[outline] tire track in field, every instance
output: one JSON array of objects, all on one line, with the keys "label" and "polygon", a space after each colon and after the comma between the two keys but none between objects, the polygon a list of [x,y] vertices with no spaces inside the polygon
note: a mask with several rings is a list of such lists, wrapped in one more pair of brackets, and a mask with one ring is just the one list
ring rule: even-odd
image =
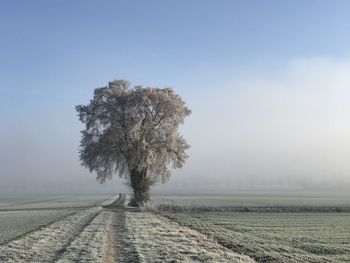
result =
[{"label": "tire track in field", "polygon": [[[110,236],[115,237],[120,221],[117,216],[121,213],[116,213],[115,209],[121,209],[125,201],[125,195],[120,195],[109,207],[113,209],[104,209],[101,207],[91,207],[88,209],[81,210],[25,234],[0,246],[0,263],[11,262],[21,263],[28,262],[34,263],[65,262],[105,262],[109,247],[110,248],[111,262],[115,262],[115,246],[109,246]],[[97,204],[101,204],[101,200]]]},{"label": "tire track in field", "polygon": [[129,230],[126,223],[127,216],[125,212],[118,212],[116,217],[114,235],[115,239],[114,250],[116,254],[115,261],[113,262],[130,263],[137,263],[141,262],[139,253],[138,253],[134,243],[132,241]]},{"label": "tire track in field", "polygon": [[84,229],[86,227],[101,213],[102,209],[100,208],[92,208],[90,209],[78,212],[63,219],[55,222],[46,227],[28,234],[18,239],[12,241],[0,247],[0,262],[37,262],[35,263],[44,262],[46,263],[53,262],[67,250],[65,250]]},{"label": "tire track in field", "polygon": [[135,245],[131,242],[129,232],[126,223],[127,216],[125,211],[132,211],[136,209],[128,207],[124,207],[127,200],[127,194],[120,194],[118,199],[104,207],[106,211],[110,211],[114,215],[113,220],[108,236],[109,241],[107,247],[107,251],[105,261],[107,263],[113,263],[117,262],[124,263],[139,263],[140,261],[139,255],[136,250]]},{"label": "tire track in field", "polygon": [[107,211],[102,211],[93,218],[89,224],[87,224],[79,234],[75,236],[73,240],[62,249],[54,261],[59,263],[70,262],[97,262],[104,263],[106,258],[108,248],[109,238],[109,233],[113,225],[113,220],[115,217],[115,213]]},{"label": "tire track in field", "polygon": [[[90,226],[92,222],[101,212],[100,210],[99,212],[95,213],[91,216],[90,215],[84,223],[84,224],[78,226],[78,228],[75,228],[75,232],[71,237],[60,250],[55,253],[56,254],[54,259],[53,261],[57,262],[60,258],[64,257],[64,255],[70,252],[70,248],[74,245],[73,244],[81,233],[84,233],[85,229],[89,226]],[[85,248],[80,248],[83,249]]]},{"label": "tire track in field", "polygon": [[123,206],[126,201],[126,194],[120,194],[118,199],[104,206],[102,211],[86,226],[84,228],[61,252],[55,260],[55,262],[60,263],[72,262],[81,263],[85,262],[112,263],[118,262],[127,263],[139,263],[139,256],[135,249],[134,245],[130,242],[125,222],[126,222],[126,216],[125,211],[133,210]]},{"label": "tire track in field", "polygon": [[[43,224],[31,230],[29,230],[25,232],[22,234],[16,236],[16,237],[9,239],[4,242],[0,242],[0,246],[4,246],[10,243],[25,237],[26,236],[36,231],[38,231],[48,227],[53,224],[67,217],[77,213],[80,212],[75,210],[76,211],[72,211],[69,213],[61,216],[52,221],[45,224]],[[9,211],[12,212],[16,211],[18,210],[11,211],[13,210]],[[53,210],[51,209],[44,209],[47,210]],[[70,209],[69,207],[68,209]],[[0,212],[2,212],[1,210]]]}]

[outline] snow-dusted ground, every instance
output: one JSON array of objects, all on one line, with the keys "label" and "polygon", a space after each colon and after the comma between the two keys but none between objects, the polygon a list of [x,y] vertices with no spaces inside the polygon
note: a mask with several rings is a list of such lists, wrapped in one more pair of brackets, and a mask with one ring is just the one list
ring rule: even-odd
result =
[{"label": "snow-dusted ground", "polygon": [[115,213],[107,211],[103,211],[91,221],[91,223],[85,227],[83,231],[76,237],[74,241],[70,243],[58,257],[57,263],[74,262],[102,262],[100,263],[106,262],[109,246],[109,232],[112,231],[115,215]]},{"label": "snow-dusted ground", "polygon": [[82,209],[87,209],[94,206],[103,205],[103,202],[114,200],[114,196],[112,199],[106,199],[113,196],[111,195],[30,195],[23,195],[21,196],[1,196],[0,201],[0,245],[22,236],[28,233],[39,229],[49,224],[59,220]]},{"label": "snow-dusted ground", "polygon": [[[249,258],[239,255],[224,247],[204,235],[160,215],[148,212],[124,212],[130,208],[121,207],[125,200],[125,195],[120,199],[122,203],[115,202],[107,208],[94,206],[86,209],[76,209],[69,210],[71,214],[62,214],[62,219],[40,226],[9,241],[5,241],[0,247],[0,262],[27,263],[44,263],[56,262],[60,263],[81,262],[101,263],[130,262],[134,263],[149,262],[243,262],[255,262]],[[19,211],[4,211],[0,212],[8,215],[18,213],[19,218],[23,213],[32,213],[31,210]],[[44,217],[46,210],[35,210]],[[111,203],[114,199],[101,204]],[[63,208],[56,211],[65,211]],[[57,214],[53,212],[53,217]]]},{"label": "snow-dusted ground", "polygon": [[58,220],[76,212],[76,209],[46,209],[44,210],[31,210],[9,211],[0,211],[0,245],[32,231]]},{"label": "snow-dusted ground", "polygon": [[180,225],[161,216],[149,213],[139,213],[127,212],[126,217],[126,222],[125,226],[127,233],[127,237],[133,245],[135,251],[140,262],[232,262],[256,262],[248,257],[233,253],[232,251],[221,246],[211,239],[195,231]]},{"label": "snow-dusted ground", "polygon": [[83,231],[85,227],[91,223],[101,210],[101,208],[93,208],[78,212],[63,219],[55,222],[45,227],[30,233],[18,239],[12,241],[0,247],[0,262],[53,262],[60,258],[72,241]]},{"label": "snow-dusted ground", "polygon": [[8,197],[0,199],[0,211],[23,210],[33,210],[52,209],[73,208],[77,208],[94,206],[99,205],[107,199],[109,200],[113,196],[104,194],[105,195],[95,195],[92,194],[88,195],[37,195],[27,196],[16,196]]},{"label": "snow-dusted ground", "polygon": [[109,262],[132,263],[136,263],[140,262],[139,255],[135,247],[134,241],[132,236],[133,234],[132,230],[133,228],[127,224],[129,213],[122,212],[116,214],[115,223],[115,227],[114,232],[112,236],[113,237],[112,242],[114,246],[113,250],[114,252],[114,260]]}]

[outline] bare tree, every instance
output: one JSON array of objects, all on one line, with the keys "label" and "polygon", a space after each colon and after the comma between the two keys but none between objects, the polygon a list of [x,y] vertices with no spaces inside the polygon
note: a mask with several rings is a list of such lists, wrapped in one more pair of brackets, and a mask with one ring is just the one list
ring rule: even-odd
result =
[{"label": "bare tree", "polygon": [[168,165],[172,164],[173,168],[181,168],[187,159],[186,150],[190,147],[178,131],[178,127],[191,112],[186,105],[182,98],[169,88],[158,88],[137,86],[130,89],[130,82],[125,80],[116,80],[111,82],[105,87],[95,89],[93,98],[89,104],[76,106],[80,120],[85,124],[85,129],[81,131],[82,135],[80,150],[80,157],[82,165],[97,173],[97,180],[103,184],[107,178],[111,179],[115,173],[124,178],[133,191],[134,196],[133,205],[142,205],[150,199],[149,193],[151,185],[160,180],[164,183],[171,175]]}]

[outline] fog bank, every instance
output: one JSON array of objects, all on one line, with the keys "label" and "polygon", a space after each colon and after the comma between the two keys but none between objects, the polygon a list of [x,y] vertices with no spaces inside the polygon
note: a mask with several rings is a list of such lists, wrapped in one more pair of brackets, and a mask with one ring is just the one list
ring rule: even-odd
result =
[{"label": "fog bank", "polygon": [[[192,75],[187,84],[192,89],[181,93],[193,112],[181,129],[191,146],[188,162],[183,169],[174,171],[173,176],[166,185],[158,185],[154,191],[187,191],[220,190],[230,191],[244,189],[332,189],[349,189],[350,157],[350,61],[325,58],[299,58],[269,72],[259,71],[223,72],[222,79],[212,81],[209,70]],[[78,158],[78,148],[81,128],[73,106],[86,99],[82,97],[79,102],[59,103],[50,107],[44,103],[27,112],[10,111],[16,107],[16,103],[1,106],[7,115],[0,130],[0,164],[1,184],[0,191],[14,192],[27,191],[57,191],[85,192],[94,191],[100,192],[122,191],[126,189],[121,180],[117,179],[103,186],[97,185],[92,174],[80,165]],[[92,94],[92,89],[85,93]]]}]

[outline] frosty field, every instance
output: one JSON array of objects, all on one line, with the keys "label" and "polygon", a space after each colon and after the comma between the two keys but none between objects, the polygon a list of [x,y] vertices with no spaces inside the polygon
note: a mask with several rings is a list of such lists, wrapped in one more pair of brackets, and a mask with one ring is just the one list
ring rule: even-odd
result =
[{"label": "frosty field", "polygon": [[15,238],[29,232],[39,228],[66,216],[77,211],[73,209],[64,209],[56,210],[46,209],[41,211],[33,210],[5,211],[0,211],[0,244]]},{"label": "frosty field", "polygon": [[342,194],[329,196],[319,195],[296,196],[292,195],[237,194],[229,196],[185,196],[181,197],[159,196],[155,198],[154,203],[162,215],[184,226],[188,227],[216,240],[221,245],[232,250],[252,257],[258,262],[296,262],[350,262],[350,227],[349,198],[347,194]]},{"label": "frosty field", "polygon": [[222,195],[205,195],[165,196],[160,195],[153,197],[152,202],[155,207],[159,210],[170,211],[168,210],[179,211],[196,212],[215,211],[219,212],[224,211],[241,212],[261,212],[274,212],[327,211],[338,211],[350,212],[350,197],[349,193],[331,194],[325,195],[321,193],[310,194],[290,193],[275,193],[275,194],[260,192],[262,193],[247,192],[249,193],[241,193]]},{"label": "frosty field", "polygon": [[164,215],[182,225],[198,231],[214,239],[220,244],[235,251],[239,251],[244,254],[253,257],[258,262],[339,262],[350,262],[350,214],[338,213],[255,213],[244,212],[232,213],[220,213],[211,212],[207,213],[173,213]]},{"label": "frosty field", "polygon": [[[100,196],[76,197],[59,196],[59,197],[25,199],[6,200],[2,203],[1,220],[0,228],[1,232],[0,257],[0,262],[62,262],[190,262],[255,262],[250,258],[220,245],[214,240],[195,230],[181,225],[158,214],[151,212],[134,212],[129,208],[119,207],[107,209],[100,206],[111,202]],[[52,203],[55,209],[48,209]]]},{"label": "frosty field", "polygon": [[[342,207],[346,211],[348,203],[346,197],[322,198],[314,197],[294,199],[290,197],[253,196],[197,196],[185,197],[169,196],[165,197],[155,196],[149,212],[138,212],[122,205],[110,208],[101,206],[112,202],[112,196],[93,195],[83,196],[57,196],[25,197],[3,200],[0,205],[0,262],[58,262],[62,263],[75,262],[146,262],[230,262],[237,263],[260,262],[264,263],[329,262],[341,263],[350,262],[350,213],[329,211],[330,207]],[[317,207],[316,212],[302,212],[310,207]],[[281,207],[288,208],[292,207],[296,212],[285,212]],[[242,208],[249,207],[241,212],[231,212]],[[329,212],[317,212],[317,208],[324,209]],[[271,212],[278,206],[280,212]],[[257,209],[264,212],[250,212]],[[295,209],[302,206],[300,211]]]},{"label": "frosty field", "polygon": [[98,204],[112,196],[103,194],[101,195],[85,194],[86,195],[35,195],[5,196],[0,196],[0,211],[19,210],[45,209],[81,208],[93,206]]},{"label": "frosty field", "polygon": [[74,213],[80,210],[100,203],[110,196],[104,195],[37,195],[31,196],[9,196],[1,198],[0,207],[0,244],[2,244],[13,239],[40,228]]}]

